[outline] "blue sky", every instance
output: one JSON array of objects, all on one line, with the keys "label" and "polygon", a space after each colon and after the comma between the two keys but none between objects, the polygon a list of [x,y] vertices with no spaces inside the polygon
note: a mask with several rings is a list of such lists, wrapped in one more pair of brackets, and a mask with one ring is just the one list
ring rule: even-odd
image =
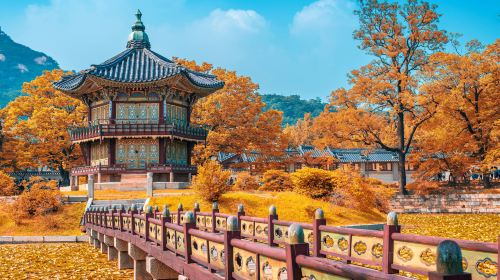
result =
[{"label": "blue sky", "polygon": [[[357,20],[353,13],[358,1],[344,0],[319,0],[315,1],[289,0],[254,0],[250,1],[210,0],[197,1],[189,0],[34,0],[0,0],[0,27],[16,41],[46,53],[58,61],[63,69],[78,70],[88,68],[91,64],[101,62],[124,50],[137,7],[142,10],[144,23],[152,45],[152,49],[168,57],[174,56],[204,61],[251,76],[260,86],[260,93],[298,94],[305,98],[319,97],[325,100],[333,89],[346,85],[346,75],[349,71],[369,62],[370,58],[357,48],[357,42],[352,39],[352,33],[357,25]],[[430,0],[438,5],[438,12],[442,14],[440,27],[449,31],[463,33],[462,42],[475,38],[488,44],[499,38],[500,22],[500,2],[496,0],[453,0]]]}]

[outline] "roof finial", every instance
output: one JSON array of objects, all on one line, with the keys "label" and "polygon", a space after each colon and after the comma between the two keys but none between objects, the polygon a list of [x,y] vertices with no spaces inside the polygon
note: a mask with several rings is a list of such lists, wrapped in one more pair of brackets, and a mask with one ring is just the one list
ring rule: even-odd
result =
[{"label": "roof finial", "polygon": [[150,44],[149,39],[145,31],[145,27],[141,19],[142,18],[142,14],[140,10],[138,9],[135,15],[137,19],[135,23],[132,27],[132,34],[131,32],[128,39],[127,48],[150,48]]}]

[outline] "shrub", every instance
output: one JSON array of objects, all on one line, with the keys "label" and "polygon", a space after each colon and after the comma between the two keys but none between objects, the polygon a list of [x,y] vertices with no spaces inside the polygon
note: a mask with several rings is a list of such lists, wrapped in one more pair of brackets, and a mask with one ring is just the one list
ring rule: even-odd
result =
[{"label": "shrub", "polygon": [[321,169],[305,167],[291,174],[291,178],[294,186],[294,190],[298,193],[306,195],[312,198],[323,198],[328,196],[332,194],[334,187],[333,176],[331,171]]},{"label": "shrub", "polygon": [[234,187],[236,189],[245,191],[256,190],[259,188],[259,184],[256,178],[253,176],[248,172],[239,172]]},{"label": "shrub", "polygon": [[230,171],[224,171],[221,166],[217,163],[213,161],[209,161],[199,166],[198,170],[198,174],[194,177],[192,187],[201,198],[209,202],[216,201],[225,193],[229,191],[231,187],[228,183],[231,174]]},{"label": "shrub", "polygon": [[56,212],[62,207],[62,197],[60,191],[56,188],[52,187],[57,184],[57,182],[49,181],[44,182],[36,179],[35,183],[31,184],[31,187],[23,192],[11,206],[11,213],[17,224],[23,219],[35,216],[40,216],[55,212]]},{"label": "shrub", "polygon": [[14,179],[4,172],[0,170],[0,196],[10,196],[16,194],[17,189],[15,184]]},{"label": "shrub", "polygon": [[432,181],[428,181],[418,180],[416,181],[411,183],[407,185],[407,189],[417,195],[425,195],[438,193],[440,189],[440,186],[438,182]]},{"label": "shrub", "polygon": [[264,191],[273,191],[277,192],[282,191],[289,191],[293,189],[293,184],[289,173],[281,170],[267,170],[263,175],[263,185],[258,189]]}]

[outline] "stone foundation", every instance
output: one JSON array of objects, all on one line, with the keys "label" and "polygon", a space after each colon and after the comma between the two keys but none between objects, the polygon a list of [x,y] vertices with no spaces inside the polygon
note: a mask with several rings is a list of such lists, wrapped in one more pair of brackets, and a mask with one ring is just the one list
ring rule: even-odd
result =
[{"label": "stone foundation", "polygon": [[453,194],[449,195],[425,195],[427,196],[409,195],[405,196],[401,195],[397,195],[391,202],[391,210],[400,213],[500,213],[500,194]]}]

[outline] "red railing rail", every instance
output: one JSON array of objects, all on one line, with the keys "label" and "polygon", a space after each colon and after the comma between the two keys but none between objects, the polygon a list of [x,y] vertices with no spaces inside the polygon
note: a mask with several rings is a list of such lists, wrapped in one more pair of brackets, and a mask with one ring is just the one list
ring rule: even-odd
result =
[{"label": "red railing rail", "polygon": [[[401,234],[395,213],[389,213],[387,225],[381,230],[326,226],[323,211],[317,209],[312,224],[287,222],[278,220],[276,208],[272,206],[267,218],[247,216],[242,206],[238,206],[238,211],[234,216],[220,213],[216,202],[210,212],[201,212],[197,203],[192,211],[185,211],[181,203],[175,212],[171,213],[166,206],[162,212],[149,206],[145,213],[133,206],[126,211],[122,208],[94,207],[85,212],[84,219],[89,230],[104,230],[108,233],[118,232],[139,238],[155,245],[165,251],[171,251],[183,257],[183,261],[201,264],[200,269],[207,269],[209,273],[216,272],[224,274],[226,279],[274,279],[281,273],[286,273],[288,279],[316,279],[334,276],[345,277],[351,279],[409,279],[398,272],[403,272],[420,274],[436,279],[498,279],[498,244],[492,243],[450,239],[457,247],[450,249],[449,239],[409,234]],[[443,266],[454,267],[451,263],[444,263],[447,259],[461,257],[463,261],[459,265],[465,272],[457,268],[455,275],[442,271]],[[256,232],[255,227],[264,225],[269,228]],[[241,228],[243,224],[254,228],[251,230]]]}]

